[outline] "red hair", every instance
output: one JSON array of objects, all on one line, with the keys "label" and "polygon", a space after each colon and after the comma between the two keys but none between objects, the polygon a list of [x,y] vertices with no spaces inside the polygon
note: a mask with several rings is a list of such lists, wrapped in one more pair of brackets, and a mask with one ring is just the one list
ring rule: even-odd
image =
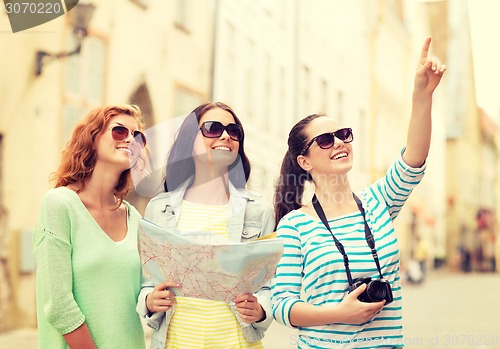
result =
[{"label": "red hair", "polygon": [[[58,169],[52,176],[52,180],[56,182],[54,187],[67,186],[73,184],[77,184],[77,193],[85,188],[85,180],[89,178],[93,173],[96,164],[97,158],[95,150],[95,140],[104,130],[109,120],[113,117],[122,114],[130,115],[137,121],[139,130],[143,130],[142,114],[140,108],[135,105],[116,105],[101,107],[94,109],[76,126],[65,148],[62,153],[62,158]],[[130,168],[121,173],[115,189],[115,195],[119,201],[117,208],[119,207],[129,191],[132,183]]]}]

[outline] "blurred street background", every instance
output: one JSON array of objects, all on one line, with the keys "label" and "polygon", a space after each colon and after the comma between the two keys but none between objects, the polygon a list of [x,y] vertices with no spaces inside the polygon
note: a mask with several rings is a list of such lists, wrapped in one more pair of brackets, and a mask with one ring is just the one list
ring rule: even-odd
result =
[{"label": "blurred street background", "polygon": [[[414,281],[405,288],[405,337],[423,342],[409,343],[407,347],[440,348],[497,348],[500,331],[495,317],[499,310],[499,276],[496,261],[500,260],[499,220],[500,212],[500,45],[498,41],[500,1],[494,0],[102,0],[82,1],[68,12],[70,1],[50,0],[67,13],[39,25],[16,29],[14,0],[0,4],[0,252],[0,348],[31,348],[36,331],[35,270],[31,239],[43,195],[51,186],[49,176],[58,166],[60,154],[75,124],[94,107],[107,104],[137,103],[143,111],[150,150],[150,176],[145,180],[136,177],[128,199],[142,214],[149,199],[157,193],[167,150],[181,118],[206,100],[221,101],[231,105],[245,127],[245,148],[253,166],[248,188],[260,192],[271,202],[290,127],[306,115],[322,111],[338,120],[340,125],[354,129],[354,167],[350,176],[355,192],[383,175],[405,143],[410,110],[413,80],[422,44],[428,35],[432,37],[431,52],[449,67],[434,96],[432,141],[425,178],[412,194],[395,223],[399,237],[402,273]],[[292,333],[275,323],[265,340],[267,348],[286,348]],[[427,271],[427,278],[419,285],[422,269]]]},{"label": "blurred street background", "polygon": [[[500,311],[500,293],[495,291],[500,283],[500,275],[474,273],[465,278],[459,274],[444,272],[435,272],[430,274],[425,282],[419,285],[406,284],[403,289],[404,305],[404,331],[406,348],[439,349],[468,349],[472,348],[491,349],[500,349],[500,333],[497,316]],[[295,344],[297,336],[296,331],[274,322],[268,330],[264,339],[264,348],[269,349],[291,349],[296,348]],[[11,348],[36,349],[37,341],[35,329],[21,329],[0,335],[0,348]]]}]

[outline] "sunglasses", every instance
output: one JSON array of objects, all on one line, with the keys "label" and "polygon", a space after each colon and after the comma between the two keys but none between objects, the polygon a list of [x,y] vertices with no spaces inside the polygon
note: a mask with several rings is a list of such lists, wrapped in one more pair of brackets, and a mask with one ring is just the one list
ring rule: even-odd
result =
[{"label": "sunglasses", "polygon": [[339,139],[345,143],[349,143],[353,141],[353,134],[351,128],[343,128],[334,132],[326,133],[317,136],[310,140],[301,152],[300,154],[303,155],[307,152],[311,145],[316,141],[319,147],[323,149],[327,149],[332,147],[335,142],[335,138]]},{"label": "sunglasses", "polygon": [[145,147],[147,143],[146,138],[143,132],[137,130],[133,132],[126,127],[117,125],[118,126],[114,126],[111,130],[112,136],[115,141],[123,141],[128,138],[130,134],[132,134],[136,142],[143,148]]},{"label": "sunglasses", "polygon": [[221,136],[225,130],[232,140],[240,142],[244,139],[244,133],[242,128],[239,124],[231,123],[225,126],[221,122],[215,121],[206,121],[201,125],[200,129],[203,136],[207,138],[217,138]]}]

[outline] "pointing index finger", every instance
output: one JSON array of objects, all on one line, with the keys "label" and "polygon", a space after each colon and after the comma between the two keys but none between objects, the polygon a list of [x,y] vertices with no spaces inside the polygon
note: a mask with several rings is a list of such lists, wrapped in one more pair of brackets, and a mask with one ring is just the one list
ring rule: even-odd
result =
[{"label": "pointing index finger", "polygon": [[424,43],[423,47],[422,48],[420,59],[420,62],[422,65],[426,63],[428,55],[430,45],[431,41],[431,37],[428,37]]}]

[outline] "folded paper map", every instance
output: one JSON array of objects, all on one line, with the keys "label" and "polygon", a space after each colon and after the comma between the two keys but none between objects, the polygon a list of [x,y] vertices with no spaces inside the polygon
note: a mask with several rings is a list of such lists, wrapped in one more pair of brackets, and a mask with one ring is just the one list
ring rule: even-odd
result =
[{"label": "folded paper map", "polygon": [[159,280],[169,280],[182,283],[182,287],[173,291],[179,296],[200,298],[230,302],[237,296],[246,293],[254,293],[267,283],[274,276],[275,270],[283,252],[283,240],[274,238],[242,243],[231,242],[217,238],[213,232],[194,232],[190,234],[182,234],[178,232],[170,232],[163,228],[142,218],[140,224],[142,230],[140,236],[140,250],[144,275]]}]

